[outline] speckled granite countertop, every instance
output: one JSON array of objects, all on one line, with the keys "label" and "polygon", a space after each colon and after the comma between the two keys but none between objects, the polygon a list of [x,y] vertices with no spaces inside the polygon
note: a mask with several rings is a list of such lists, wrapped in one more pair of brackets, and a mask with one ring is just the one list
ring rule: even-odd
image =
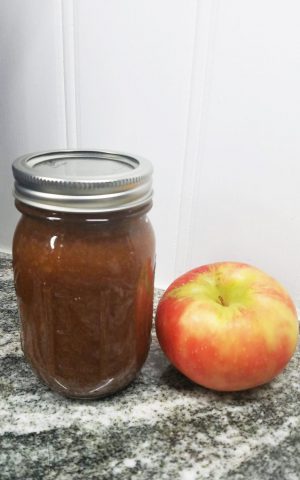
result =
[{"label": "speckled granite countertop", "polygon": [[239,394],[218,394],[194,385],[172,368],[162,354],[154,337],[149,358],[138,379],[124,391],[107,399],[89,402],[65,399],[55,394],[37,380],[24,360],[19,344],[17,312],[12,280],[10,256],[0,254],[0,478],[29,480],[122,479],[192,480],[197,479],[246,479],[299,480],[300,476],[300,358],[299,350],[284,373],[269,385]]}]

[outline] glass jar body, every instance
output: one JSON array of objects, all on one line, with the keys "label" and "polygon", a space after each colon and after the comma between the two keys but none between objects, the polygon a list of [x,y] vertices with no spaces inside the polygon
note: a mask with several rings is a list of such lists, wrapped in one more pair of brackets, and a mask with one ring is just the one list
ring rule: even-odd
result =
[{"label": "glass jar body", "polygon": [[38,376],[52,389],[67,396],[82,398],[95,398],[111,394],[127,385],[134,379],[146,360],[150,343],[152,318],[155,250],[153,230],[147,216],[149,206],[129,211],[102,215],[80,214],[68,214],[41,210],[16,203],[22,215],[15,233],[13,245],[13,261],[15,284],[21,323],[21,340],[24,354]]}]

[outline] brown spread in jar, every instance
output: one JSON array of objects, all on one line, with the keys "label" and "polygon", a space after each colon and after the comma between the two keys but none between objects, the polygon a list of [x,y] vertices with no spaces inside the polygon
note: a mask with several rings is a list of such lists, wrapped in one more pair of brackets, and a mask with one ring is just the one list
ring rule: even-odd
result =
[{"label": "brown spread in jar", "polygon": [[146,213],[152,204],[150,200],[119,211],[115,209],[101,212],[56,211],[46,207],[27,204],[17,196],[16,206],[23,213],[15,233],[13,249],[15,284],[20,313],[22,346],[26,357],[34,370],[52,389],[71,397],[92,398],[110,394],[122,388],[135,378],[146,359],[149,348],[152,322],[154,267],[154,234]]}]

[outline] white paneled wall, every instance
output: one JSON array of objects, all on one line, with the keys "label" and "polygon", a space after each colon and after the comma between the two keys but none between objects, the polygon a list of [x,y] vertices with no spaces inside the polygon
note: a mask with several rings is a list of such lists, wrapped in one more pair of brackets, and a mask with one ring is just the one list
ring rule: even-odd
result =
[{"label": "white paneled wall", "polygon": [[0,187],[0,247],[9,249],[12,231],[17,217],[12,207],[10,163],[15,156],[29,151],[61,147],[104,148],[127,151],[148,157],[155,166],[155,205],[151,215],[157,235],[157,285],[164,286],[180,273],[199,264],[227,259],[246,261],[256,265],[281,280],[300,304],[300,136],[300,2],[292,0],[126,0],[2,0],[0,4]]},{"label": "white paneled wall", "polygon": [[11,239],[18,215],[14,207],[11,193],[13,184],[11,170],[11,161],[17,156],[30,151],[66,146],[66,126],[64,88],[62,19],[60,2],[52,1],[28,0],[1,0],[0,5],[0,250],[11,250]]},{"label": "white paneled wall", "polygon": [[75,17],[78,29],[76,40],[78,66],[76,82],[78,96],[78,139],[80,148],[86,145],[103,145],[110,148],[136,153],[148,158],[155,164],[155,197],[152,217],[158,240],[157,282],[164,285],[174,276],[177,236],[179,224],[180,191],[184,165],[184,157],[195,24],[196,2],[179,0],[137,0],[123,1],[89,0],[78,2]]}]

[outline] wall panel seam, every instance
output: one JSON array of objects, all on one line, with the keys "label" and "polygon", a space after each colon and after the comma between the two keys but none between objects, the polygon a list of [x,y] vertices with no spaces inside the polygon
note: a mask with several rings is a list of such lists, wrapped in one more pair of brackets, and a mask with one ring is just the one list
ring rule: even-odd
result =
[{"label": "wall panel seam", "polygon": [[185,143],[183,163],[182,174],[178,220],[176,246],[175,261],[175,275],[177,275],[179,270],[179,264],[182,263],[182,255],[184,255],[182,248],[183,235],[186,235],[182,228],[185,223],[182,219],[187,212],[184,212],[186,206],[185,195],[185,190],[187,182],[186,166],[188,161],[189,161],[187,151],[189,141],[191,133],[191,116],[193,96],[192,93],[195,73],[196,57],[197,41],[198,31],[200,2],[196,0],[196,6],[194,28],[193,49],[191,71],[189,85],[189,90],[188,109],[186,123]]},{"label": "wall panel seam", "polygon": [[187,151],[188,139],[190,138],[191,118],[192,100],[193,80],[195,72],[195,61],[197,40],[198,22],[199,8],[199,4],[198,0],[196,0],[195,7],[194,33],[193,38],[193,49],[192,56],[191,69],[189,83],[189,90],[187,114],[186,123],[184,154],[182,163],[181,176],[180,196],[177,229],[176,247],[175,256],[175,275],[177,275],[178,269],[178,265],[180,261],[181,249],[181,240],[182,234],[181,229],[182,219],[184,208],[184,202],[183,198],[186,181],[185,166],[188,160],[187,157]]},{"label": "wall panel seam", "polygon": [[79,47],[80,39],[79,16],[79,0],[73,0],[73,26],[74,24],[73,33],[73,40],[74,62],[74,75],[75,97],[76,121],[76,129],[77,147],[80,148],[82,139],[81,134],[81,111],[80,104],[81,106],[80,95],[80,88],[78,87],[79,83],[80,75],[80,62]]},{"label": "wall panel seam", "polygon": [[[217,27],[219,4],[219,0],[213,0],[210,5],[211,9],[210,14],[208,30],[205,66],[203,74],[203,85],[201,99],[201,105],[198,136],[196,154],[196,169],[194,179],[194,185],[199,188],[194,188],[191,207],[191,212],[197,212],[199,208],[199,195],[201,180],[201,172],[205,163],[205,148],[206,132],[212,83],[213,75],[213,66],[215,54],[215,50]],[[192,253],[191,257],[194,257],[193,253],[198,246],[195,238],[192,234],[192,223],[190,223],[188,246],[188,251]],[[202,228],[206,228],[204,224]]]},{"label": "wall panel seam", "polygon": [[213,0],[209,3],[204,0],[197,0],[197,6],[194,50],[190,90],[190,97],[184,161],[184,170],[182,180],[181,198],[175,263],[176,275],[182,273],[187,267],[189,253],[193,242],[191,237],[193,221],[197,221],[197,210],[195,202],[199,185],[201,167],[203,164],[204,142],[211,78],[211,66],[213,61],[215,37],[219,0]]},{"label": "wall panel seam", "polygon": [[66,138],[66,144],[67,148],[77,148],[78,141],[77,134],[77,94],[76,90],[75,57],[75,24],[73,0],[61,0],[62,24],[62,38],[63,60],[64,89],[65,103]]}]

